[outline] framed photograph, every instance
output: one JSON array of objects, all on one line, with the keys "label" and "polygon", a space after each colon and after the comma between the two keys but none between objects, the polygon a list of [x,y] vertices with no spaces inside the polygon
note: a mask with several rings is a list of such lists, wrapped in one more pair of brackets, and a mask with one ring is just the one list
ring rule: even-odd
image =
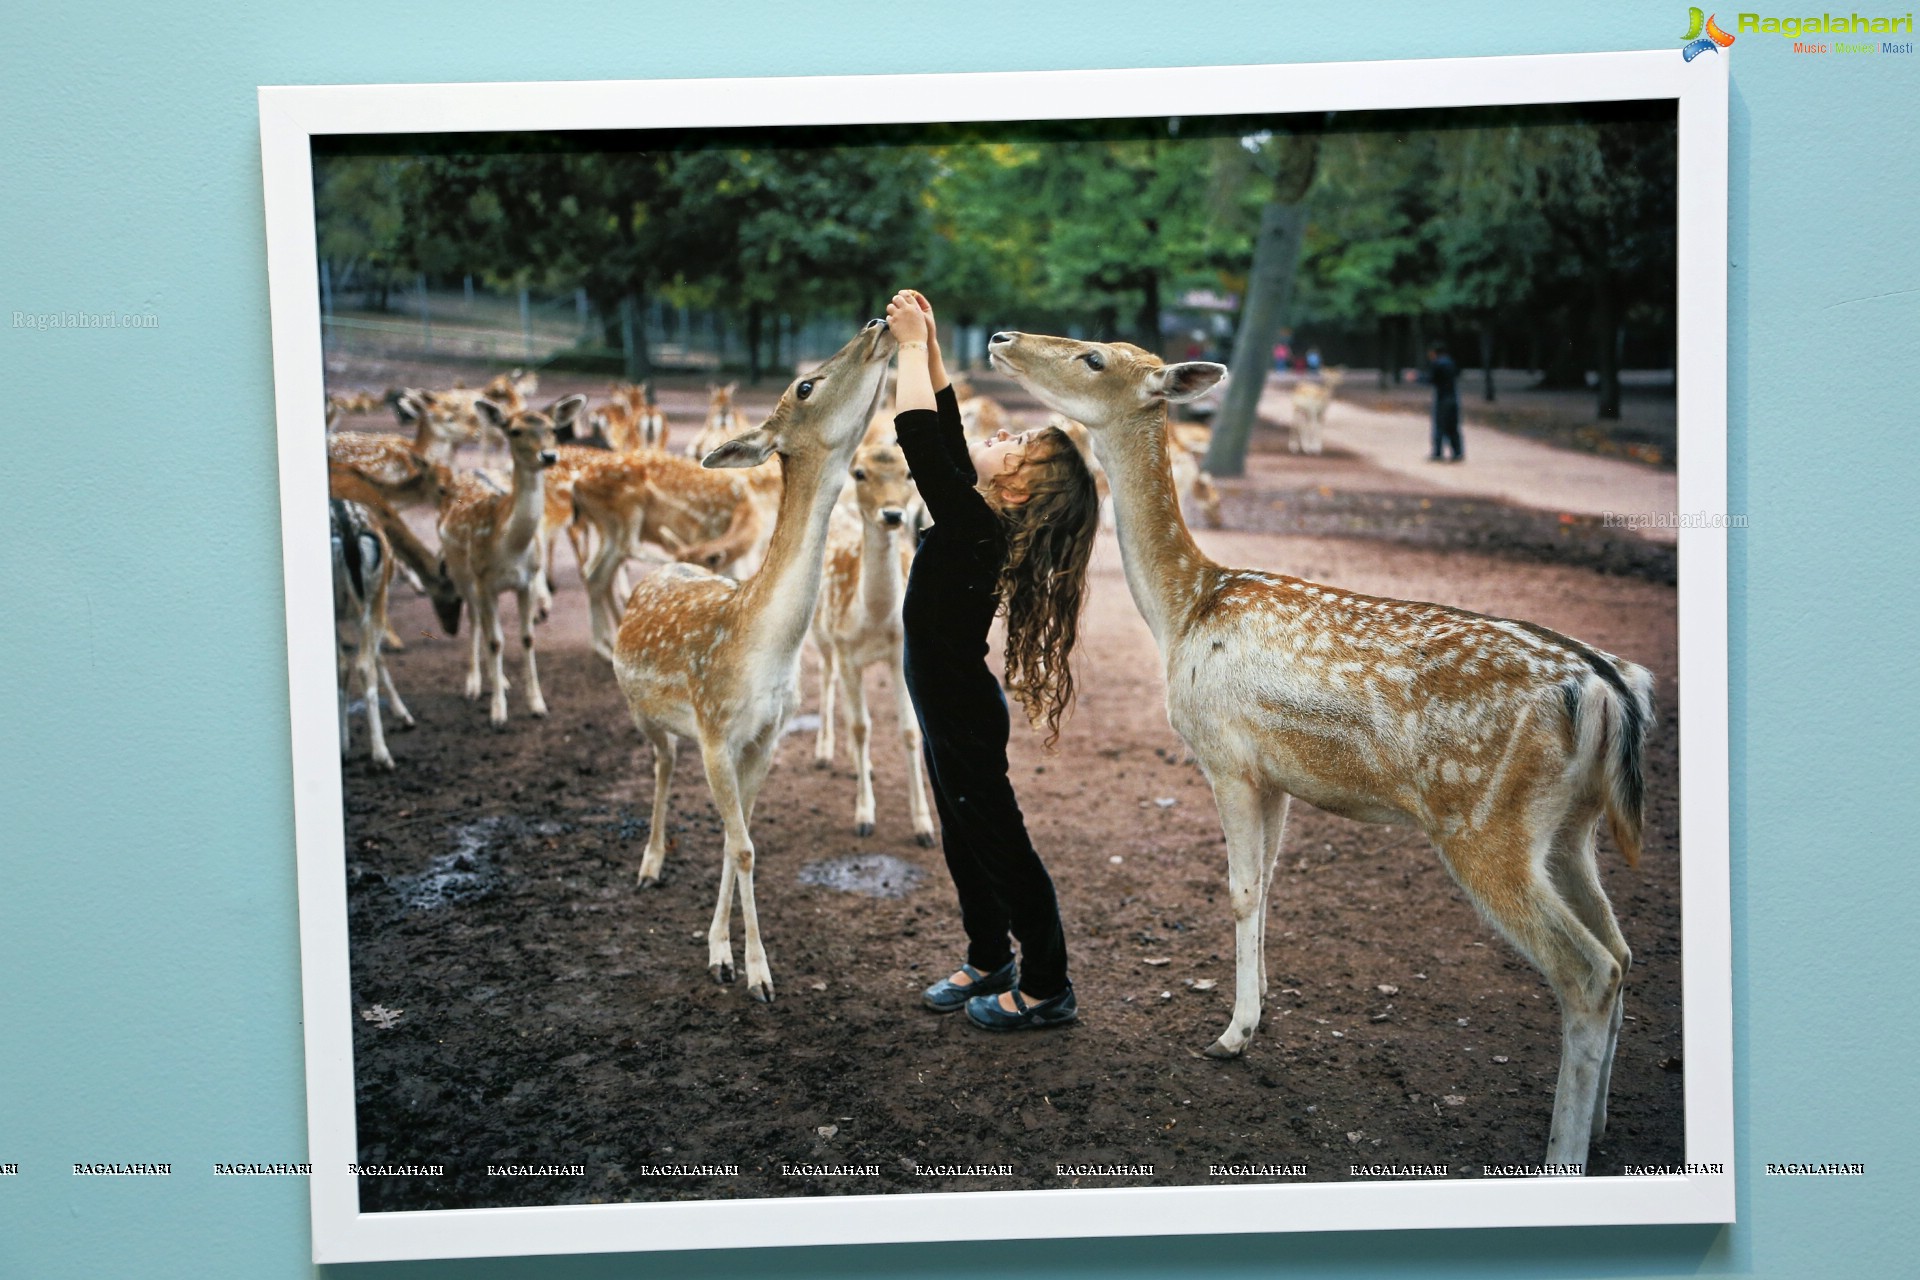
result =
[{"label": "framed photograph", "polygon": [[[281,479],[315,1262],[948,1239],[1732,1221],[1735,1189],[1731,1079],[1725,454],[1727,57],[1678,50],[1371,63],[896,77],[262,88],[260,100]],[[937,578],[926,561],[978,509],[986,578]]]}]

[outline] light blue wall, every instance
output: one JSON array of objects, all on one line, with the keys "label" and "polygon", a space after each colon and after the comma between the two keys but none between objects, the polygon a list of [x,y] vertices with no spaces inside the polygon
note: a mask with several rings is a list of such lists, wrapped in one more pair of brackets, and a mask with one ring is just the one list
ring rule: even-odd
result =
[{"label": "light blue wall", "polygon": [[[0,1180],[0,1276],[285,1277],[310,1271],[304,1181],[214,1181],[198,1172],[215,1158],[283,1158],[305,1150],[283,635],[255,85],[273,83],[550,79],[1139,66],[1602,50],[1678,44],[1685,5],[1477,5],[1470,20],[1402,0],[1358,5],[855,3],[516,5],[493,17],[470,5],[203,5],[189,18],[134,4],[10,8],[0,49],[0,656],[0,1161],[20,1160],[26,1176]],[[1920,75],[1915,58],[1806,58],[1755,35],[1735,46],[1730,253],[1731,507],[1752,521],[1733,541],[1734,894],[1741,1220],[1739,1227],[1227,1238],[760,1252],[366,1268],[378,1276],[1240,1276],[1253,1274],[1519,1276],[1915,1274],[1912,1083],[1916,1058],[1914,803],[1916,368],[1920,347],[1919,154],[1909,133]],[[154,311],[157,330],[44,333],[11,328],[12,310]],[[58,1169],[101,1156],[176,1161],[169,1181],[74,1180]],[[1865,1160],[1866,1179],[1811,1181],[1752,1177],[1765,1158]]]}]

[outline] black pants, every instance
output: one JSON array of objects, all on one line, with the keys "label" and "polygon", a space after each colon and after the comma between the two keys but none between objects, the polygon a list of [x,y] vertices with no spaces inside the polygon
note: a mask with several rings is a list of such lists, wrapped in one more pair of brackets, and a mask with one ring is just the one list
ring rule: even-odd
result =
[{"label": "black pants", "polygon": [[1454,460],[1463,458],[1463,449],[1460,420],[1460,407],[1457,398],[1436,401],[1433,411],[1432,428],[1431,457],[1437,459],[1443,457],[1443,445]]},{"label": "black pants", "polygon": [[976,678],[959,678],[948,672],[937,691],[915,689],[914,702],[923,733],[924,753],[942,831],[943,852],[958,895],[968,946],[967,963],[989,973],[1013,958],[1008,933],[1020,943],[1020,990],[1039,1000],[1059,994],[1067,985],[1066,949],[1053,883],[1030,839],[1008,776],[1007,745],[1010,727],[1007,704],[997,682],[982,665]]}]

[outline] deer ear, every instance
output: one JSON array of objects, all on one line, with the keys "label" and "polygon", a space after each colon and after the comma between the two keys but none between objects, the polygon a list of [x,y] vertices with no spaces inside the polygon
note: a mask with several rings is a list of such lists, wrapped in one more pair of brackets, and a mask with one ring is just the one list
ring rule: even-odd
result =
[{"label": "deer ear", "polygon": [[410,390],[403,390],[394,395],[391,399],[392,406],[398,420],[405,425],[415,425],[424,412],[424,407],[416,393]]},{"label": "deer ear", "polygon": [[548,414],[557,428],[571,428],[576,418],[586,403],[586,396],[579,394],[575,394],[554,402],[548,409]]},{"label": "deer ear", "polygon": [[704,468],[745,468],[762,464],[775,452],[775,437],[763,427],[724,443],[706,455],[702,462]]},{"label": "deer ear", "polygon": [[1166,366],[1150,375],[1145,386],[1150,397],[1164,399],[1171,403],[1181,403],[1196,399],[1224,380],[1228,372],[1227,367],[1218,363],[1199,361],[1189,361]]},{"label": "deer ear", "polygon": [[476,413],[490,425],[497,428],[504,428],[508,416],[505,410],[496,403],[484,397],[478,397],[473,402]]}]

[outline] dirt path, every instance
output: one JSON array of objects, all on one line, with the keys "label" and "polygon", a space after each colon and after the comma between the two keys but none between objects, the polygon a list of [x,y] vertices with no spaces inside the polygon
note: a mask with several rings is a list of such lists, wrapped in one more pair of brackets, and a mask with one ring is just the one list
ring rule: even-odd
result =
[{"label": "dirt path", "polygon": [[[1455,465],[1429,462],[1430,419],[1419,414],[1376,411],[1336,398],[1327,415],[1327,446],[1355,454],[1377,468],[1403,476],[1434,492],[1484,497],[1546,511],[1600,517],[1608,513],[1633,514],[1677,511],[1677,478],[1673,471],[1559,448],[1507,432],[1472,425],[1463,430],[1466,461]],[[1271,379],[1261,395],[1259,413],[1279,423],[1292,421],[1291,382]],[[1651,540],[1673,543],[1678,539],[1674,529],[1650,529],[1643,532]]]},{"label": "dirt path", "polygon": [[[353,1003],[405,1011],[390,1026],[355,1020],[360,1157],[446,1164],[442,1179],[364,1178],[367,1211],[491,1205],[1069,1186],[1062,1163],[1151,1164],[1153,1172],[1103,1183],[1211,1184],[1216,1164],[1306,1164],[1311,1180],[1348,1179],[1351,1164],[1447,1163],[1455,1177],[1542,1157],[1558,1051],[1557,1014],[1544,982],[1476,917],[1421,838],[1296,807],[1270,922],[1272,1007],[1246,1058],[1224,1065],[1194,1056],[1225,1024],[1232,998],[1232,936],[1221,837],[1209,790],[1166,724],[1157,661],[1108,539],[1099,547],[1078,669],[1082,698],[1057,756],[1016,733],[1013,777],[1060,892],[1084,1023],[1061,1033],[998,1038],[919,1009],[916,993],[962,954],[957,914],[939,852],[914,846],[901,800],[902,752],[885,717],[875,730],[879,831],[854,837],[850,770],[810,768],[811,733],[789,734],[756,814],[759,900],[779,1001],[764,1007],[706,977],[704,933],[716,890],[719,830],[694,753],[684,749],[674,786],[669,882],[643,894],[634,884],[651,789],[650,750],[634,735],[607,667],[590,654],[578,576],[563,548],[555,619],[540,631],[542,679],[553,715],[533,721],[514,690],[511,725],[496,733],[459,693],[466,644],[437,635],[425,602],[399,591],[394,675],[421,725],[392,739],[398,773],[370,772],[361,735],[345,768]],[[1424,598],[1541,622],[1647,664],[1658,676],[1662,717],[1650,745],[1648,853],[1634,872],[1603,846],[1602,873],[1635,954],[1608,1133],[1592,1153],[1596,1172],[1683,1159],[1673,588],[1651,578],[1441,544],[1411,545],[1362,503],[1333,532],[1201,531],[1203,546],[1226,562],[1305,574],[1363,592]],[[1263,455],[1247,493],[1285,479],[1420,501],[1414,478],[1355,460]],[[580,1175],[489,1176],[501,1162],[585,1166]],[[844,892],[829,885],[877,854],[891,861],[863,864],[884,896]],[[873,1167],[859,1176],[788,1175],[794,1165]],[[1010,1170],[969,1177],[935,1168],[976,1163]]]}]

